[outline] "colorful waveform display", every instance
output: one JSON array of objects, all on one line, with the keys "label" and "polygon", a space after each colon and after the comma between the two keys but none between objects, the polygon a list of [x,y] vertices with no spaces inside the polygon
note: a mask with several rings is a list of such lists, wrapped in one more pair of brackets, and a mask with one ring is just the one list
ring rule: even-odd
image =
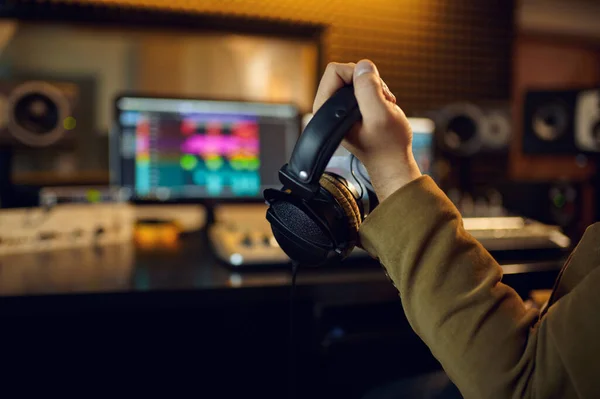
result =
[{"label": "colorful waveform display", "polygon": [[136,145],[136,159],[135,164],[136,170],[135,172],[136,180],[135,184],[137,192],[141,195],[145,195],[149,193],[151,188],[150,173],[150,145],[149,141],[150,131],[150,125],[148,119],[141,116],[137,121],[135,129]]},{"label": "colorful waveform display", "polygon": [[188,174],[188,178],[193,184],[205,187],[210,196],[219,196],[227,187],[235,196],[255,196],[260,191],[260,149],[259,126],[256,118],[249,116],[227,115],[190,115],[182,120],[180,130],[184,138],[181,147],[180,167]]}]

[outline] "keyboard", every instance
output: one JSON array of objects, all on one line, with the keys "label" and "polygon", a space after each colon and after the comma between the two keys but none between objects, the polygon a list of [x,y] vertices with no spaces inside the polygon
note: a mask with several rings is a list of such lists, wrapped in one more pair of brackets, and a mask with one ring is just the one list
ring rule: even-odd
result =
[{"label": "keyboard", "polygon": [[479,218],[464,218],[463,223],[466,230],[486,248],[489,252],[500,251],[506,251],[556,249],[568,249],[571,243],[569,238],[562,233],[561,229],[557,226],[546,225],[536,221],[520,217],[483,217]]},{"label": "keyboard", "polygon": [[[290,260],[281,249],[272,234],[270,225],[265,217],[267,208],[265,205],[247,205],[224,205],[215,210],[215,223],[208,228],[209,237],[214,253],[223,263],[235,267],[255,265],[269,265],[288,264]],[[489,251],[511,251],[545,249],[565,249],[570,247],[570,239],[562,233],[558,227],[547,225],[520,217],[476,217],[478,218],[463,218],[464,228]],[[370,258],[367,252],[359,248],[355,248],[349,258]]]}]

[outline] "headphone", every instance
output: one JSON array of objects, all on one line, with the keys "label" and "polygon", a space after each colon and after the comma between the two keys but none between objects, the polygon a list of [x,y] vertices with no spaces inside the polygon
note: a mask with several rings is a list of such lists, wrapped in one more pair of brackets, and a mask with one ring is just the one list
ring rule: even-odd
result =
[{"label": "headphone", "polygon": [[283,251],[294,263],[310,266],[318,266],[335,261],[340,261],[349,255],[358,242],[358,230],[368,211],[371,203],[377,201],[365,170],[355,169],[358,160],[351,156],[347,167],[338,168],[335,172],[327,170],[328,164],[347,133],[362,118],[352,85],[347,85],[338,90],[315,114],[296,143],[290,159],[279,171],[279,179],[283,186],[282,190],[270,189],[264,190],[264,197],[268,207],[266,217],[271,226],[274,237]]}]

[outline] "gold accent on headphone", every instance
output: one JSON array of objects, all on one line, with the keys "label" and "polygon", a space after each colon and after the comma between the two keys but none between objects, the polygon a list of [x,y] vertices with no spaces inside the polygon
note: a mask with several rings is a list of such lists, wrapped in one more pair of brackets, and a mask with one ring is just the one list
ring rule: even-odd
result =
[{"label": "gold accent on headphone", "polygon": [[361,223],[361,213],[355,198],[347,187],[337,179],[328,173],[324,173],[320,180],[320,185],[331,194],[342,208],[348,220],[349,227],[356,240],[357,239],[359,227]]}]

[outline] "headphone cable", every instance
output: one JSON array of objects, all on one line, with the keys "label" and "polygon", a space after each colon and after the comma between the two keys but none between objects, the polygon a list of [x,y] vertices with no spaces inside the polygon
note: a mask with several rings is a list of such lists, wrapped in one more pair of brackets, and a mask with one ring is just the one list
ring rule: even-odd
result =
[{"label": "headphone cable", "polygon": [[289,351],[288,355],[289,363],[288,370],[289,376],[288,374],[289,382],[288,380],[289,393],[288,398],[292,399],[296,398],[296,345],[294,331],[294,314],[295,306],[294,308],[296,293],[296,279],[299,266],[297,262],[292,262],[292,274],[291,278],[290,295],[289,322]]},{"label": "headphone cable", "polygon": [[[364,194],[364,189],[360,179],[356,176],[355,166],[354,166],[356,162],[360,161],[352,154],[351,153],[350,170],[351,174],[354,179],[355,179],[359,186],[361,191],[360,193],[360,197],[362,198]],[[358,173],[363,177],[363,180],[367,180],[362,175],[359,169]]]}]

